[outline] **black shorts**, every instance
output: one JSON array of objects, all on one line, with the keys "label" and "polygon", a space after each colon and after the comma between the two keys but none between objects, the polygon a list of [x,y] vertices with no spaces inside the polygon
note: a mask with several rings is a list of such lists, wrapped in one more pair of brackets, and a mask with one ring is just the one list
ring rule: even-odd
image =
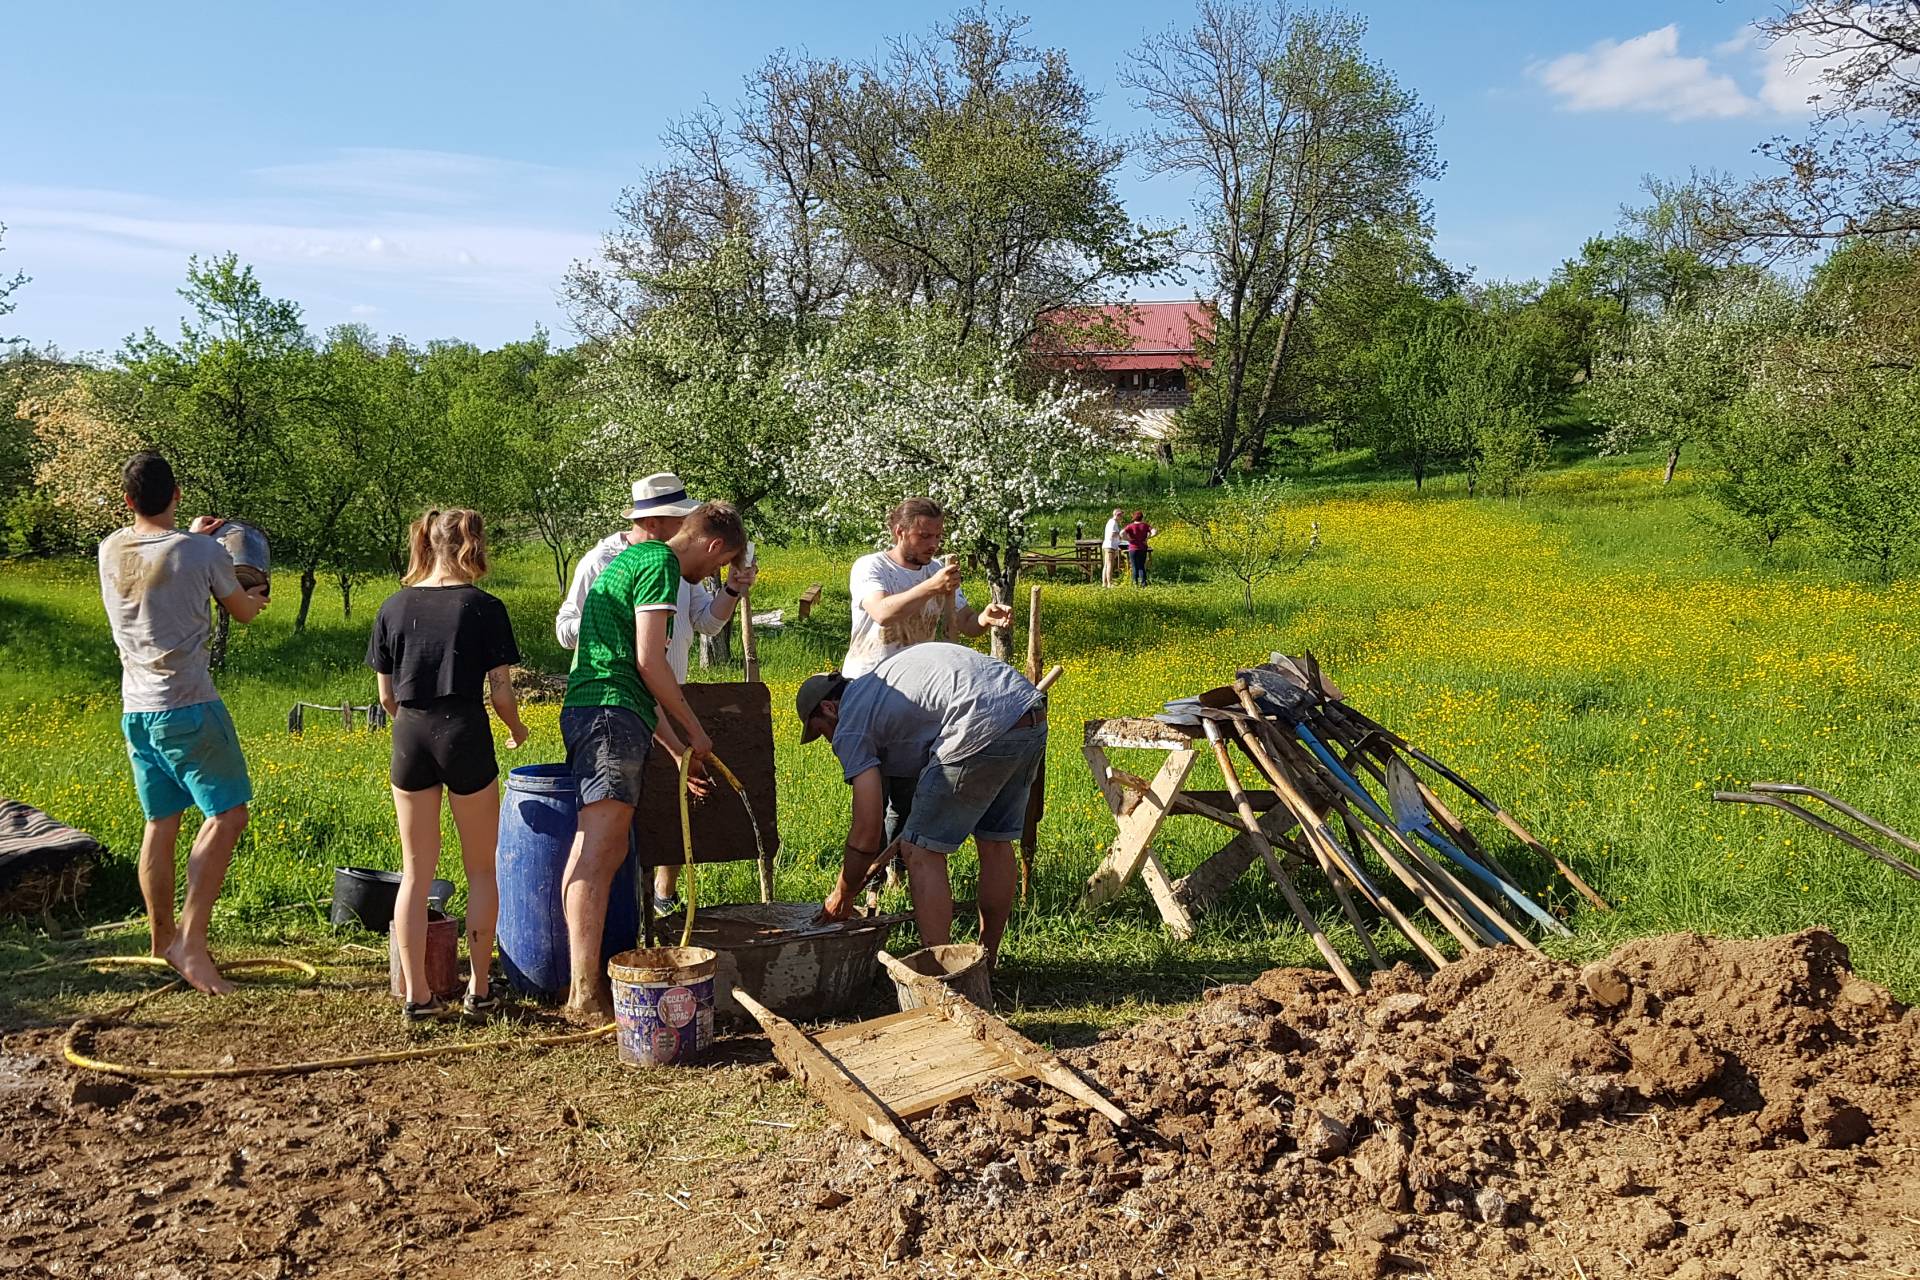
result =
[{"label": "black shorts", "polygon": [[467,795],[484,789],[498,777],[498,770],[491,727],[484,702],[457,698],[447,698],[416,705],[402,704],[393,722],[390,779],[396,789],[412,792],[442,785],[455,795]]}]

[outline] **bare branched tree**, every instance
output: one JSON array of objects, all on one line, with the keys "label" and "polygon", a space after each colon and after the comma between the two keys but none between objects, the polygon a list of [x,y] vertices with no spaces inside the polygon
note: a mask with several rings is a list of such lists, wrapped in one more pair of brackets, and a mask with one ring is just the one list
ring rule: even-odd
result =
[{"label": "bare branched tree", "polygon": [[1815,118],[1804,138],[1774,137],[1758,149],[1778,164],[1778,172],[1746,183],[1720,182],[1713,208],[1716,239],[1728,253],[1753,252],[1772,258],[1816,252],[1841,239],[1920,233],[1920,0],[1804,0],[1757,24],[1770,44],[1789,48],[1789,65],[1818,70]]}]

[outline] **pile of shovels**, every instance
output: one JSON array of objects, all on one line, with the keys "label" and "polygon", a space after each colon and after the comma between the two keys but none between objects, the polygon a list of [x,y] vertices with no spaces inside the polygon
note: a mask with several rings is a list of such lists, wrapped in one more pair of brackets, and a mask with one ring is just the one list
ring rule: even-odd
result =
[{"label": "pile of shovels", "polygon": [[[1239,823],[1293,913],[1344,986],[1357,993],[1362,984],[1338,953],[1294,885],[1297,872],[1317,868],[1376,970],[1387,968],[1361,909],[1362,902],[1436,966],[1447,962],[1444,953],[1384,887],[1389,878],[1465,951],[1510,944],[1537,951],[1529,926],[1565,936],[1567,926],[1527,895],[1512,872],[1458,818],[1434,790],[1443,783],[1482,808],[1599,910],[1610,909],[1604,899],[1499,805],[1458,773],[1350,705],[1309,655],[1297,660],[1275,653],[1267,664],[1240,670],[1232,685],[1170,703],[1156,719],[1207,739],[1235,805]],[[1277,798],[1282,813],[1259,821],[1228,744],[1236,743]]]}]

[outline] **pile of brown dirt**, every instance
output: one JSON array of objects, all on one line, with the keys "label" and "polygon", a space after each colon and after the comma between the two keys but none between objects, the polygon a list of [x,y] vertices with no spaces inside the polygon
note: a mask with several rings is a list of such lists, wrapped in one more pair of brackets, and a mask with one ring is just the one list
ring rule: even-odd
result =
[{"label": "pile of brown dirt", "polygon": [[974,1104],[952,1104],[912,1128],[956,1180],[937,1192],[911,1181],[875,1147],[835,1130],[790,1142],[738,1184],[753,1204],[777,1203],[789,1228],[763,1255],[773,1269],[791,1275],[951,1274],[954,1268],[1111,1276],[1381,1276],[1404,1270],[1452,1277],[1561,1276],[1763,1280],[1915,1274],[1920,1242],[1920,1017],[1850,970],[1846,948],[1825,931],[1758,941],[1718,941],[1684,933],[1635,942],[1581,970],[1509,949],[1479,953],[1424,979],[1405,967],[1381,976],[1363,997],[1347,997],[1323,972],[1272,970],[1249,985],[1221,988],[1185,1017],[1142,1025],[1069,1056],[1152,1131],[1151,1141],[1115,1131],[1101,1118],[1039,1086],[998,1086]]}]

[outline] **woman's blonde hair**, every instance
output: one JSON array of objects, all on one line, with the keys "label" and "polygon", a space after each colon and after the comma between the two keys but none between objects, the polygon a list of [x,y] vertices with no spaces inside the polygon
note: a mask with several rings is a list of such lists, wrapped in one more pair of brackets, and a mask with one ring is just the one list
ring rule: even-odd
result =
[{"label": "woman's blonde hair", "polygon": [[483,522],[478,512],[467,509],[431,510],[411,525],[409,537],[409,565],[402,579],[403,585],[413,585],[432,576],[437,566],[444,566],[449,574],[469,582],[477,581],[489,571]]}]

